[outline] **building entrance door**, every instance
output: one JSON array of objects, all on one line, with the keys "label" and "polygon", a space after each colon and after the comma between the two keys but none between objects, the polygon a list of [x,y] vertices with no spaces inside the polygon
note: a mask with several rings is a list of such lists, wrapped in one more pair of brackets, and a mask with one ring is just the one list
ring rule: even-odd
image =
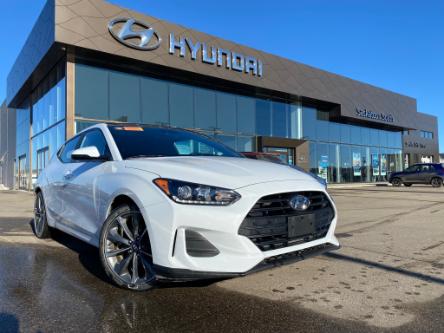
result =
[{"label": "building entrance door", "polygon": [[258,136],[256,139],[256,148],[258,152],[262,152],[271,154],[275,155],[283,162],[290,165],[296,165],[308,171],[310,166],[309,165],[309,142],[304,140],[285,138],[275,137]]}]

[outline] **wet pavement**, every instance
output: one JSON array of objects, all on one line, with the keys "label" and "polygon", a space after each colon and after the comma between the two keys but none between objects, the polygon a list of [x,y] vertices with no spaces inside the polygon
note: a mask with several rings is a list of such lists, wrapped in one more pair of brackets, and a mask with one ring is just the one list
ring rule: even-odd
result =
[{"label": "wet pavement", "polygon": [[334,189],[332,193],[340,211],[340,222],[337,233],[343,246],[340,251],[294,264],[240,278],[210,284],[204,283],[165,285],[150,292],[136,293],[119,289],[108,283],[101,269],[96,249],[60,232],[55,233],[52,240],[38,240],[33,236],[31,227],[33,195],[25,192],[0,192],[0,332],[171,332],[219,331],[236,332],[443,332],[444,321],[444,190],[421,187],[402,189],[368,187],[370,188]]}]

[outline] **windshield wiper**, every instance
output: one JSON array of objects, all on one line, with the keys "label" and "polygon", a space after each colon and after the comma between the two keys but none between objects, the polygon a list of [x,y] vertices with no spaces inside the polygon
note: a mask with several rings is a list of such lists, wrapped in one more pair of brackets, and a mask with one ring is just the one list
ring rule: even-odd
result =
[{"label": "windshield wiper", "polygon": [[144,158],[163,157],[165,157],[165,155],[157,154],[139,154],[141,155],[136,155],[128,157],[127,159],[131,159]]}]

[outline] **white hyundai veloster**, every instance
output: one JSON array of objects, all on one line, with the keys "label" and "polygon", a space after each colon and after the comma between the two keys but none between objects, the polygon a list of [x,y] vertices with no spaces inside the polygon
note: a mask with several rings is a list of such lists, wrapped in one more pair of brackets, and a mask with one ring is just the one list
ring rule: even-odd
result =
[{"label": "white hyundai veloster", "polygon": [[340,247],[334,234],[337,218],[336,208],[324,185],[311,175],[288,166],[246,158],[209,137],[187,130],[132,124],[99,124],[84,130],[66,142],[39,176],[35,188],[36,196],[34,226],[35,234],[40,238],[48,237],[52,228],[59,229],[97,247],[104,269],[111,280],[119,286],[134,290],[146,290],[152,288],[158,280],[185,281],[200,279],[221,279],[242,275],[269,267],[295,261]]}]

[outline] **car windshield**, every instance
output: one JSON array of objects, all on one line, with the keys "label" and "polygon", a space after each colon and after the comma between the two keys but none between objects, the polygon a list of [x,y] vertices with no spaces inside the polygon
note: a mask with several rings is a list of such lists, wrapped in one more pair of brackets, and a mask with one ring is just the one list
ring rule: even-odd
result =
[{"label": "car windshield", "polygon": [[159,128],[147,126],[131,125],[109,125],[110,131],[120,152],[123,159],[143,157],[186,156],[212,156],[235,157],[243,157],[232,149],[208,137],[189,131],[179,129]]}]

